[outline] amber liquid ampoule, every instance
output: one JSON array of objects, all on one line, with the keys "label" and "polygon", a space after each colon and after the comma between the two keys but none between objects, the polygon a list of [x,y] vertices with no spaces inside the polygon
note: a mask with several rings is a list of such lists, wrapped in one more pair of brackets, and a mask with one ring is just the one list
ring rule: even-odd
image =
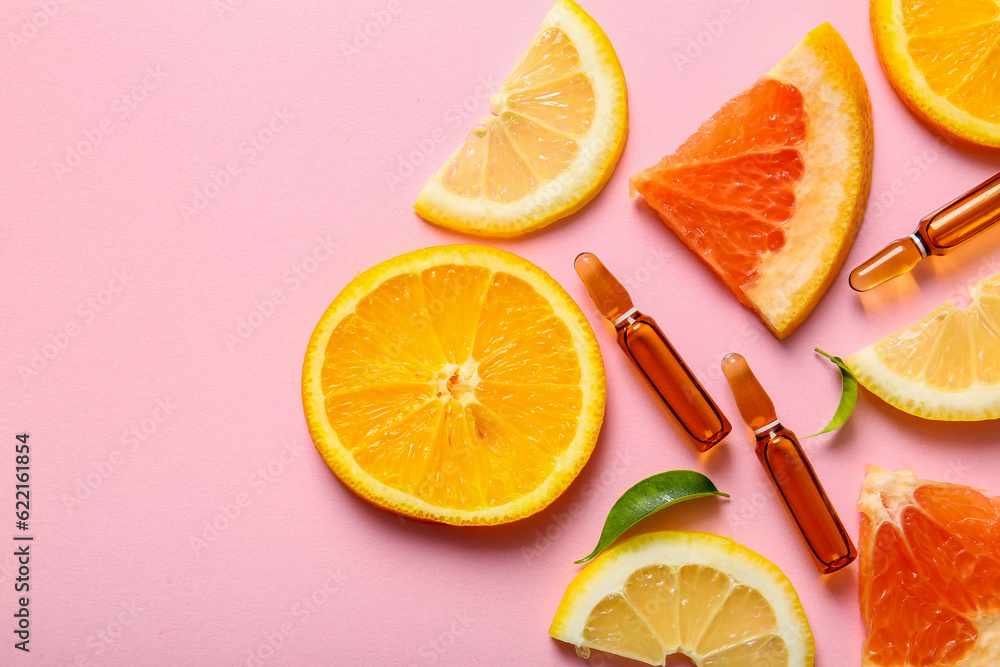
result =
[{"label": "amber liquid ampoule", "polygon": [[816,566],[824,574],[833,572],[847,565],[856,558],[856,549],[825,492],[794,433],[781,425],[776,416],[773,404],[753,374],[744,358],[738,354],[730,354],[722,362],[723,370],[732,388],[742,416],[756,436],[756,455],[769,474],[809,548]]},{"label": "amber liquid ampoule", "polygon": [[577,257],[574,265],[595,303],[605,317],[615,326],[618,343],[689,436],[697,450],[704,453],[724,438],[732,430],[729,422],[684,362],[653,319],[641,313],[633,306],[630,295],[593,253],[582,253]]},{"label": "amber liquid ampoule", "polygon": [[856,291],[866,291],[888,280],[910,271],[923,259],[929,255],[944,255],[1000,221],[1000,175],[999,173],[953,201],[922,219],[916,231],[907,237],[894,241],[854,270],[850,276],[850,284]]}]

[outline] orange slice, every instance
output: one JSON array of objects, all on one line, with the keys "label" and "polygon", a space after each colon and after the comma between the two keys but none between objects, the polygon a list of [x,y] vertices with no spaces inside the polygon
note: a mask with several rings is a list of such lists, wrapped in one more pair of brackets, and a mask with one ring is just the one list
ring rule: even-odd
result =
[{"label": "orange slice", "polygon": [[862,217],[870,185],[872,156],[872,130],[870,104],[864,79],[847,45],[828,23],[814,30],[762,79],[730,100],[674,153],[630,180],[632,195],[641,195],[670,227],[780,339],[792,332],[814,308],[844,261]]},{"label": "orange slice", "polygon": [[867,635],[863,647],[862,667],[993,667],[1000,664],[1000,498],[989,498],[970,487],[916,479],[913,470],[890,471],[868,465],[858,508],[862,512],[859,556],[860,570],[860,604]]},{"label": "orange slice", "polygon": [[605,378],[602,358],[591,327],[569,295],[540,268],[508,252],[483,246],[459,245],[429,248],[401,255],[361,273],[344,288],[321,318],[309,342],[303,370],[303,400],[306,418],[315,444],[335,474],[358,495],[380,507],[415,518],[460,525],[505,523],[538,512],[560,495],[581,470],[595,445],[605,406]]},{"label": "orange slice", "polygon": [[903,100],[917,116],[946,132],[984,146],[1000,147],[1000,86],[997,82],[1000,75],[1000,7],[994,0],[872,0],[870,7],[871,23],[876,49],[888,78]]},{"label": "orange slice", "polygon": [[557,0],[531,44],[489,102],[492,113],[470,132],[451,157],[425,185],[414,207],[429,222],[468,233],[496,237],[519,236],[573,213],[593,198],[609,179],[624,146],[628,116],[624,75],[613,47],[601,27],[572,0]]},{"label": "orange slice", "polygon": [[952,301],[946,302],[920,320],[859,351],[845,360],[859,381],[870,391],[898,409],[923,418],[950,421],[974,421],[1000,418],[1000,273],[973,286],[970,291],[973,298],[967,310],[959,310]]}]

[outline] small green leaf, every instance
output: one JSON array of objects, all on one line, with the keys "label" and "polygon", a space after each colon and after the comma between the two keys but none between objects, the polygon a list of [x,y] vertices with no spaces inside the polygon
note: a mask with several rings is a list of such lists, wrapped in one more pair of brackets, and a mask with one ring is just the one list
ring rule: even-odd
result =
[{"label": "small green leaf", "polygon": [[728,494],[718,491],[712,482],[703,474],[689,470],[673,470],[654,475],[639,482],[630,488],[615,502],[608,515],[597,546],[587,557],[574,562],[580,564],[593,558],[613,543],[619,536],[642,519],[666,507],[682,501],[712,495],[717,495],[729,498]]},{"label": "small green leaf", "polygon": [[806,437],[812,437],[830,432],[842,426],[851,415],[856,405],[858,394],[858,384],[857,380],[842,358],[831,355],[815,347],[815,351],[829,359],[838,366],[842,377],[842,395],[836,412],[834,416],[824,429],[817,433]]}]

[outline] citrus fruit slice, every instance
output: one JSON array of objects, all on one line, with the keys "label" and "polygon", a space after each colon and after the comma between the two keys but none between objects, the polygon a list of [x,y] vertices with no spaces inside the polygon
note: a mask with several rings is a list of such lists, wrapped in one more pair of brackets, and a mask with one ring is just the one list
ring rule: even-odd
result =
[{"label": "citrus fruit slice", "polygon": [[902,99],[918,117],[949,133],[981,145],[1000,147],[1000,87],[996,84],[1000,69],[1000,50],[997,46],[1000,35],[1000,6],[992,0],[871,0],[870,15],[875,46],[887,76]]},{"label": "citrus fruit slice", "polygon": [[479,235],[497,237],[518,236],[573,213],[593,198],[608,180],[625,144],[628,117],[624,76],[615,51],[599,25],[571,0],[557,0],[530,46],[490,100],[491,114],[482,119],[421,191],[414,208],[426,220],[453,229]]},{"label": "citrus fruit slice", "polygon": [[870,185],[872,157],[872,128],[869,96],[861,71],[839,33],[827,23],[810,32],[783,60],[752,86],[727,102],[671,155],[630,179],[632,196],[641,195],[689,248],[699,255],[747,307],[752,308],[777,337],[783,338],[796,328],[816,305],[844,260],[861,221]]},{"label": "citrus fruit slice", "polygon": [[860,571],[860,603],[867,636],[863,644],[863,667],[915,667],[920,666],[993,667],[1000,664],[1000,498],[989,498],[967,486],[916,479],[913,470],[890,471],[868,465],[859,503],[862,512],[859,555]]},{"label": "citrus fruit slice", "polygon": [[398,256],[361,273],[342,290],[321,318],[309,342],[303,369],[303,401],[307,422],[315,444],[335,474],[357,494],[379,507],[415,518],[461,525],[502,523],[525,517],[545,507],[563,492],[589,458],[602,423],[605,400],[605,375],[598,344],[586,318],[566,292],[541,269],[511,253],[483,246],[455,245],[428,248]]},{"label": "citrus fruit slice", "polygon": [[668,531],[641,535],[622,542],[596,559],[574,578],[562,599],[550,629],[550,636],[578,647],[577,652],[587,657],[591,648],[662,666],[666,656],[680,652],[700,667],[732,667],[758,665],[773,667],[803,667],[813,665],[814,645],[811,630],[795,590],[782,572],[765,558],[730,539],[706,533]]},{"label": "citrus fruit slice", "polygon": [[861,384],[884,401],[903,411],[923,418],[947,421],[974,421],[1000,418],[1000,274],[979,282],[970,289],[972,299],[967,310],[959,310],[952,300],[944,303],[920,320],[859,351],[845,360]]}]

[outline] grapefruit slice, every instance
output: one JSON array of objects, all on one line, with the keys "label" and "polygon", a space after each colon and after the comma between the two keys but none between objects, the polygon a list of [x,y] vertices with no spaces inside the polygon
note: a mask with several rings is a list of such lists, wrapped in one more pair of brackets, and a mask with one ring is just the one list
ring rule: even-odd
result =
[{"label": "grapefruit slice", "polygon": [[896,408],[922,418],[949,421],[974,421],[1000,418],[1000,274],[981,281],[970,289],[972,300],[967,310],[959,310],[953,301],[946,302],[918,321],[859,351],[846,359],[847,365],[867,389]]},{"label": "grapefruit slice", "polygon": [[833,27],[825,23],[808,34],[783,60],[751,87],[727,102],[671,155],[630,179],[632,196],[641,195],[688,247],[700,256],[746,306],[750,307],[779,339],[785,337],[806,318],[831,283],[846,256],[862,217],[870,186],[872,155],[872,128],[870,102],[864,78],[847,45]]},{"label": "grapefruit slice", "polygon": [[594,333],[572,298],[543,270],[511,253],[483,246],[456,245],[427,248],[388,260],[356,276],[334,300],[317,325],[308,345],[303,372],[303,402],[308,425],[317,448],[338,478],[359,496],[386,510],[419,519],[459,525],[506,523],[535,513],[557,498],[579,473],[593,449],[603,418],[606,385],[602,358]]},{"label": "grapefruit slice", "polygon": [[801,603],[790,581],[774,564],[731,539],[708,533],[666,531],[641,535],[625,541],[602,554],[575,577],[567,589],[550,628],[551,637],[575,645],[579,654],[587,657],[593,648],[655,665],[663,665],[667,655],[683,654],[699,667],[812,667],[814,658],[814,640]]},{"label": "grapefruit slice", "polygon": [[913,470],[890,471],[869,465],[858,506],[862,513],[859,551],[861,611],[867,634],[863,647],[862,667],[994,667],[1000,663],[1000,498],[990,498],[969,487],[916,479]]},{"label": "grapefruit slice", "polygon": [[491,114],[482,119],[422,190],[415,205],[416,212],[430,222],[462,232],[491,237],[517,237],[575,212],[592,199],[609,179],[625,144],[628,116],[625,79],[613,46],[601,27],[572,0],[557,0],[526,52],[490,100]]},{"label": "grapefruit slice", "polygon": [[919,118],[948,133],[984,146],[1000,147],[1000,87],[996,84],[1000,68],[1000,6],[992,0],[872,0],[870,7],[871,25],[876,49],[888,78],[905,103]]}]

